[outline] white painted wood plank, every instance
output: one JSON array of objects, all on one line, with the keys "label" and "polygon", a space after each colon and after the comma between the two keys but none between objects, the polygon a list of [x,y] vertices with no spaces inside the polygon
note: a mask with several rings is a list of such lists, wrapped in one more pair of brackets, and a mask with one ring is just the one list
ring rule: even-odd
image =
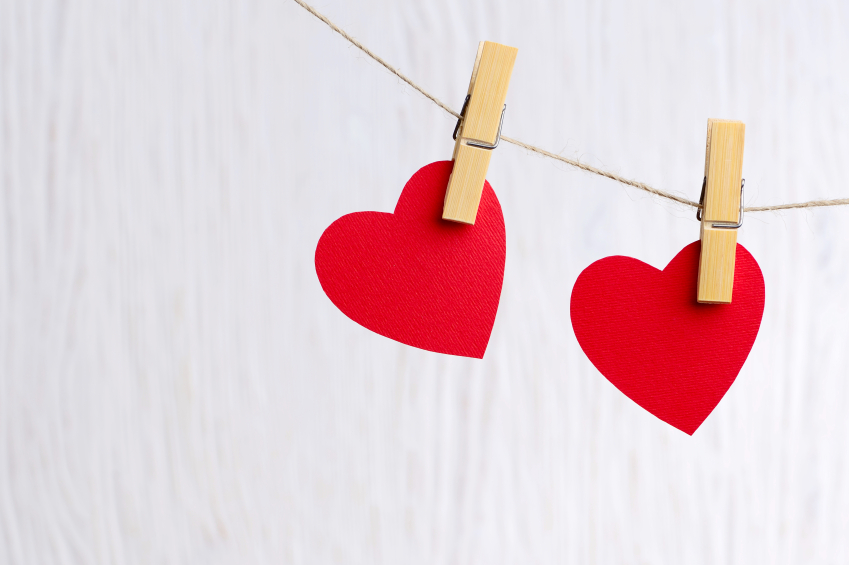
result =
[{"label": "white painted wood plank", "polygon": [[[488,173],[505,211],[509,253],[502,301],[489,351],[481,362],[416,351],[365,331],[339,313],[322,293],[311,262],[319,235],[337,216],[357,210],[391,211],[406,179],[422,165],[451,156],[453,121],[288,0],[4,1],[0,10],[0,563],[412,563],[844,563],[849,561],[849,437],[848,332],[849,210],[748,216],[739,239],[760,261],[768,285],[763,330],[736,384],[693,439],[659,422],[618,393],[583,357],[569,325],[569,295],[580,269],[608,254],[632,255],[660,267],[699,234],[694,214],[502,144]],[[744,174],[750,205],[846,196],[849,159],[848,13],[844,2],[631,3],[610,1],[321,2],[316,7],[458,110],[466,90],[469,59],[482,38],[520,47],[503,132],[696,198],[700,189],[706,117],[738,118],[748,124]]]}]

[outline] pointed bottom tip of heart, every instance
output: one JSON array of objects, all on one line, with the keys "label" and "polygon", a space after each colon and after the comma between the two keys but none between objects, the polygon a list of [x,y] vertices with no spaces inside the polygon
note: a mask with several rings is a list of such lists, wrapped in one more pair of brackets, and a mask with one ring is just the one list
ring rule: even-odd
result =
[{"label": "pointed bottom tip of heart", "polygon": [[486,349],[478,352],[476,351],[472,352],[467,350],[463,351],[455,351],[440,349],[433,349],[410,343],[406,343],[389,338],[404,344],[421,350],[444,355],[448,355],[457,357],[482,360],[484,357]]},{"label": "pointed bottom tip of heart", "polygon": [[673,427],[686,434],[691,437],[692,437],[699,428],[703,422],[698,423],[694,427],[693,425],[681,426],[675,425],[667,422]]},{"label": "pointed bottom tip of heart", "polygon": [[[370,328],[363,326],[364,328],[399,344],[415,348],[427,352],[456,357],[483,360],[488,344],[479,349],[479,344],[477,347],[469,345],[465,347],[458,347],[453,349],[436,346],[431,343],[426,343],[401,340],[391,336],[370,329]],[[358,323],[357,320],[352,320]]]},{"label": "pointed bottom tip of heart", "polygon": [[[646,409],[646,411],[653,416],[665,424],[666,424],[687,435],[692,437],[707,419],[710,414],[697,422],[692,420],[688,421],[671,421],[654,413],[653,411]],[[641,408],[645,409],[642,405]]]},{"label": "pointed bottom tip of heart", "polygon": [[436,350],[411,344],[407,344],[399,341],[398,343],[419,349],[423,351],[456,357],[481,360],[484,358],[484,353],[453,352],[452,351]]},{"label": "pointed bottom tip of heart", "polygon": [[465,358],[482,360],[484,357],[485,351],[480,353],[460,352],[430,349],[411,344],[405,344],[415,348],[420,349],[424,351],[428,351],[439,354]]}]

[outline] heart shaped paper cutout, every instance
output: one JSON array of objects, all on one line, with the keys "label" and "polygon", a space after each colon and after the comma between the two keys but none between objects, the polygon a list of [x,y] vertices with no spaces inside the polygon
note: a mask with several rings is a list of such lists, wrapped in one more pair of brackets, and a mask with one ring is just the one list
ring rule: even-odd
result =
[{"label": "heart shaped paper cutout", "polygon": [[488,343],[500,299],[506,254],[506,233],[501,207],[489,183],[485,182],[474,226],[442,220],[443,202],[453,165],[453,161],[441,161],[422,167],[406,184],[393,213],[367,212],[352,213],[339,218],[325,230],[318,243],[315,256],[316,271],[324,292],[341,311],[355,322],[379,334],[414,347],[445,354],[482,358]]},{"label": "heart shaped paper cutout", "polygon": [[754,343],[761,322],[765,299],[764,279],[757,262],[743,246],[737,245],[732,304],[699,304],[696,299],[700,249],[700,241],[696,241],[682,249],[663,271],[630,257],[614,256],[597,261],[584,270],[577,279],[571,295],[571,321],[580,346],[593,364],[613,385],[639,405],[657,417],[691,436],[718,404],[736,378]]}]

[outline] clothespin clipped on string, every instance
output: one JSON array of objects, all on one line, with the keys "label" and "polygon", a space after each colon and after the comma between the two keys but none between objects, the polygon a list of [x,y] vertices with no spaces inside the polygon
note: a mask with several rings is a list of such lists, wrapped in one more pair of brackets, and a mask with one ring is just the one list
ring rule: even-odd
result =
[{"label": "clothespin clipped on string", "polygon": [[506,106],[505,101],[512,71],[518,49],[488,41],[481,41],[479,45],[467,95],[454,132],[455,146],[452,159],[454,164],[447,188],[442,219],[469,224],[474,224],[492,152],[498,146]]},{"label": "clothespin clipped on string", "polygon": [[699,268],[697,301],[701,303],[731,303],[732,299],[737,241],[737,229],[742,226],[744,209],[742,169],[745,129],[745,125],[738,121],[708,119],[705,172],[700,203],[702,207],[696,214],[701,223],[701,247]]}]

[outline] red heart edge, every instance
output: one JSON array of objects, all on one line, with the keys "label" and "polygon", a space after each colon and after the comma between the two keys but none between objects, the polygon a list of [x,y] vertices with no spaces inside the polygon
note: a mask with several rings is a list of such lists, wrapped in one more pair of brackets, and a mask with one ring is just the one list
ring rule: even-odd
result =
[{"label": "red heart edge", "polygon": [[625,395],[655,416],[689,435],[693,434],[717,406],[737,377],[752,348],[760,326],[765,302],[765,287],[762,273],[753,256],[741,245],[737,245],[734,290],[731,304],[699,304],[696,299],[700,242],[696,241],[683,248],[662,271],[636,259],[620,256],[607,257],[590,265],[578,277],[572,291],[570,313],[573,329],[581,348],[596,368]]},{"label": "red heart edge", "polygon": [[452,160],[428,164],[415,173],[406,184],[392,214],[377,212],[359,212],[341,216],[325,230],[318,242],[315,255],[315,268],[324,293],[346,316],[369,330],[407,345],[443,354],[482,358],[488,345],[500,299],[506,255],[506,233],[500,204],[490,184],[485,182],[474,226],[442,220],[442,206],[453,164]]}]

